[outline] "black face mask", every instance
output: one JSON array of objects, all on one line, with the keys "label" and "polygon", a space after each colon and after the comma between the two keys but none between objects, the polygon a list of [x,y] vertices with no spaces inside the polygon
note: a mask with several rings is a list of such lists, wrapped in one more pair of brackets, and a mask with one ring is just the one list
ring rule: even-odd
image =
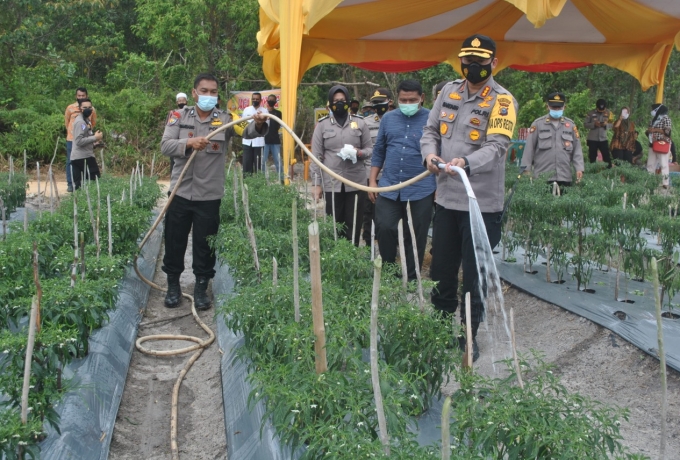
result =
[{"label": "black face mask", "polygon": [[179,109],[183,109],[186,105],[185,103],[181,103],[177,104]]},{"label": "black face mask", "polygon": [[342,116],[346,114],[348,110],[349,106],[346,101],[337,101],[335,102],[331,102],[330,107],[330,108],[334,115],[338,116]]},{"label": "black face mask", "polygon": [[373,106],[376,111],[377,114],[381,116],[385,114],[388,110],[389,106],[389,102],[384,102],[386,103],[374,104],[374,106]]},{"label": "black face mask", "polygon": [[359,108],[357,106],[356,108],[352,107],[353,108],[350,108],[351,113],[356,115],[358,112]]},{"label": "black face mask", "polygon": [[93,111],[93,109],[91,108],[84,108],[86,109],[82,109],[82,114],[84,118],[89,118],[91,115]]},{"label": "black face mask", "polygon": [[259,107],[261,102],[260,100],[252,100],[252,103],[253,107]]},{"label": "black face mask", "polygon": [[485,80],[491,76],[492,67],[491,69],[491,63],[486,65],[482,65],[476,62],[472,62],[471,64],[467,64],[461,63],[461,68],[464,76],[469,82],[474,84],[479,83]]},{"label": "black face mask", "polygon": [[270,107],[274,108],[276,104],[276,100],[269,100],[267,101],[269,106]]}]

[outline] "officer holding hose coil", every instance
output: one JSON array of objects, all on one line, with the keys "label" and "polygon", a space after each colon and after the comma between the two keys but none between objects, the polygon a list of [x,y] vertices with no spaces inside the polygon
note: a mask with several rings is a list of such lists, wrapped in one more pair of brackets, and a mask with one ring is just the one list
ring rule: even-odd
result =
[{"label": "officer holding hose coil", "polygon": [[[215,255],[207,242],[208,237],[217,233],[219,225],[219,212],[221,199],[224,194],[226,155],[228,141],[234,134],[233,127],[219,133],[210,139],[205,139],[211,132],[232,121],[230,113],[216,108],[219,84],[217,79],[209,74],[198,74],[191,94],[197,106],[186,106],[181,110],[173,111],[168,118],[161,143],[161,153],[174,159],[170,189],[174,188],[193,150],[198,152],[178,187],[177,192],[167,211],[165,230],[165,252],[162,269],[167,275],[168,286],[165,301],[166,308],[179,307],[181,297],[180,276],[184,269],[184,260],[189,234],[193,226],[193,270],[196,280],[194,291],[194,300],[197,311],[210,308],[211,302],[207,294],[208,281],[215,276]],[[268,132],[267,118],[259,113],[243,132],[243,137],[249,139],[262,136]]]},{"label": "officer holding hose coil", "polygon": [[[437,283],[430,296],[435,309],[441,311],[445,319],[451,320],[459,304],[458,292],[458,274],[462,263],[463,270],[463,295],[469,291],[471,298],[471,319],[473,339],[473,360],[477,359],[479,354],[476,337],[479,326],[484,317],[484,305],[478,287],[478,274],[470,224],[469,201],[464,185],[453,170],[447,169],[441,172],[436,163],[443,163],[465,169],[481,210],[491,248],[500,242],[505,178],[505,157],[516,123],[517,102],[507,90],[494,81],[491,73],[497,64],[496,45],[491,38],[481,35],[474,35],[464,40],[459,56],[464,79],[450,82],[443,86],[431,111],[421,139],[421,152],[427,168],[437,176],[436,206],[432,247],[431,279]],[[457,346],[465,348],[465,337],[458,337]],[[461,309],[461,322],[465,325],[465,312]]]}]

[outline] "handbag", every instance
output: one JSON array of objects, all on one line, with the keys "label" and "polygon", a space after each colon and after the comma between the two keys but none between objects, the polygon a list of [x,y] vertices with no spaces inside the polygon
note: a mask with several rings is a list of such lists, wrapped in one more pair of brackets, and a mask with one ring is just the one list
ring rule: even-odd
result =
[{"label": "handbag", "polygon": [[655,140],[652,144],[652,150],[656,153],[662,154],[666,154],[669,153],[671,145],[670,142],[668,142],[661,140]]}]

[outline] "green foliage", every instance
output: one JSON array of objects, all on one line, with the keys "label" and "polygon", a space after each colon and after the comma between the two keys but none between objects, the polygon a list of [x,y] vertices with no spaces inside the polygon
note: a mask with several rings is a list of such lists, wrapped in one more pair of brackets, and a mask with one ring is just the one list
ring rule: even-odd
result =
[{"label": "green foliage", "polygon": [[[108,319],[107,311],[115,305],[118,294],[117,288],[126,266],[137,251],[137,240],[148,224],[152,208],[160,195],[159,187],[152,180],[144,179],[132,202],[120,203],[117,197],[128,188],[128,180],[104,179],[101,183],[101,207],[103,211],[99,229],[102,238],[103,254],[97,257],[84,188],[64,200],[55,213],[44,213],[30,224],[27,233],[16,223],[5,242],[0,243],[0,265],[3,274],[0,284],[0,393],[7,397],[0,410],[0,452],[7,458],[19,458],[20,447],[33,458],[38,458],[37,444],[43,437],[42,423],[48,423],[58,430],[59,419],[54,407],[70,388],[70,383],[62,375],[63,368],[74,359],[87,355],[89,336]],[[29,393],[29,423],[24,427],[15,423],[20,405],[27,337],[25,325],[36,290],[33,280],[33,243],[38,247],[38,268],[43,294],[41,304],[41,331],[37,334],[31,372],[31,389]],[[81,279],[80,267],[76,272],[77,282],[71,287],[71,272],[74,260],[73,231],[73,196],[78,200],[78,229],[85,234],[86,262],[85,279]],[[106,194],[112,195],[112,220],[113,256],[105,255],[107,229]],[[89,184],[94,213],[97,207],[97,195],[95,183]]]},{"label": "green foliage", "polygon": [[22,174],[14,174],[11,178],[9,173],[0,173],[0,198],[2,198],[5,207],[6,217],[9,217],[9,214],[15,211],[17,207],[23,206],[26,198],[26,177]]}]

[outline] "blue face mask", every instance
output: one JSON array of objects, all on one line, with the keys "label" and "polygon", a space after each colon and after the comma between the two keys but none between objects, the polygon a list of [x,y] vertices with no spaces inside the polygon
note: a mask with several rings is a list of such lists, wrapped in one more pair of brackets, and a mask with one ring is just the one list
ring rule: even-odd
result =
[{"label": "blue face mask", "polygon": [[198,108],[205,112],[212,110],[216,105],[218,101],[218,97],[211,96],[199,95],[197,103]]},{"label": "blue face mask", "polygon": [[420,105],[421,104],[418,103],[414,104],[399,104],[399,107],[402,113],[407,116],[413,116],[419,109]]},{"label": "blue face mask", "polygon": [[556,119],[558,119],[562,117],[564,112],[564,110],[552,110],[552,108],[549,112],[551,118]]}]

